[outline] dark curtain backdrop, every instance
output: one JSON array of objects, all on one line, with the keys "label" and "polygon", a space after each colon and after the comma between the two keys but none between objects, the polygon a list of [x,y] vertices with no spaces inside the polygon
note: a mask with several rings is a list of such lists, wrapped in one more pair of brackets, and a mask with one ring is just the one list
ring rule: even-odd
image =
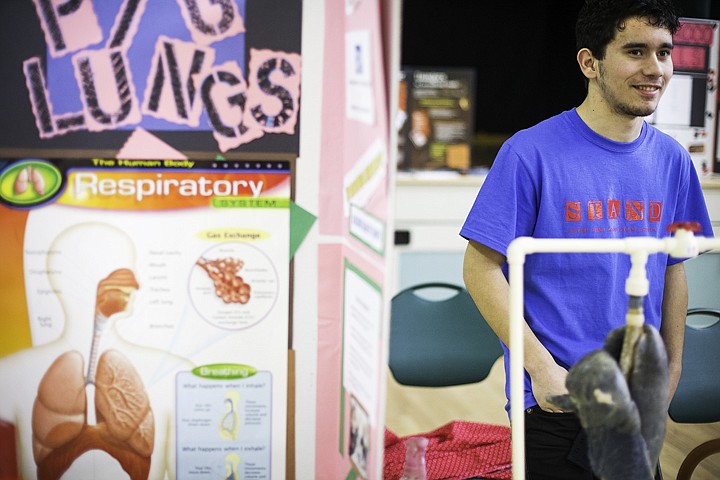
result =
[{"label": "dark curtain backdrop", "polygon": [[[534,0],[499,1],[463,0],[405,0],[403,6],[401,63],[408,66],[456,67],[474,67],[477,72],[477,99],[475,128],[477,132],[512,133],[581,103],[585,94],[584,82],[575,59],[574,22],[583,0]],[[720,19],[720,0],[678,0],[681,15],[686,17]]]}]

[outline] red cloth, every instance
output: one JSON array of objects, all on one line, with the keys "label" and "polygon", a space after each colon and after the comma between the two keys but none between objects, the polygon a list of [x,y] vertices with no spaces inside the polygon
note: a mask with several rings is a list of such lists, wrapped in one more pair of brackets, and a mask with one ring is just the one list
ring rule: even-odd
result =
[{"label": "red cloth", "polygon": [[510,428],[505,426],[459,421],[453,421],[430,432],[407,436],[400,438],[386,428],[384,442],[384,480],[398,480],[402,477],[406,450],[404,441],[409,437],[422,436],[428,439],[426,458],[427,480],[457,480],[478,477],[489,479],[512,480]]}]

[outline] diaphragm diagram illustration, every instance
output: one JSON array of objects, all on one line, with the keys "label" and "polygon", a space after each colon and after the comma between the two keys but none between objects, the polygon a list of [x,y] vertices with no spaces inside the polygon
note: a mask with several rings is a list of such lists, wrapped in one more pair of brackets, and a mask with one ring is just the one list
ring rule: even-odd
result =
[{"label": "diaphragm diagram illustration", "polygon": [[238,474],[238,467],[240,463],[240,456],[234,453],[230,453],[225,459],[226,474],[225,472],[224,480],[240,480],[240,476]]},{"label": "diaphragm diagram illustration", "polygon": [[227,392],[224,402],[227,410],[222,417],[219,423],[219,432],[221,438],[229,440],[236,440],[238,436],[240,421],[240,417],[238,412],[240,396],[239,392],[235,391]]}]

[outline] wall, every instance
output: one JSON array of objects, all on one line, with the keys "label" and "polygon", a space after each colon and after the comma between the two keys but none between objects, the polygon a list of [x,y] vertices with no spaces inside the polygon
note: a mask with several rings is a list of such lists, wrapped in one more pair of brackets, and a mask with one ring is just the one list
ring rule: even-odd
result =
[{"label": "wall", "polygon": [[[455,178],[437,179],[425,179],[399,178],[396,195],[396,231],[408,232],[410,244],[398,245],[396,266],[398,270],[395,285],[396,292],[411,285],[432,281],[446,281],[462,285],[462,259],[467,243],[458,233],[481,185],[484,177],[480,176],[459,176]],[[720,233],[720,180],[707,180],[701,181],[716,238]]]}]

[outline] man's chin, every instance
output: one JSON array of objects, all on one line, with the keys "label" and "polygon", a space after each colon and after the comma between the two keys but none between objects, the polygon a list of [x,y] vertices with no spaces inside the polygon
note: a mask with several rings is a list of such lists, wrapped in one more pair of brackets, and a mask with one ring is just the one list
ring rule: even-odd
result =
[{"label": "man's chin", "polygon": [[633,117],[647,117],[655,113],[657,107],[657,103],[652,105],[636,106],[626,106],[623,108],[621,110],[623,114]]}]

